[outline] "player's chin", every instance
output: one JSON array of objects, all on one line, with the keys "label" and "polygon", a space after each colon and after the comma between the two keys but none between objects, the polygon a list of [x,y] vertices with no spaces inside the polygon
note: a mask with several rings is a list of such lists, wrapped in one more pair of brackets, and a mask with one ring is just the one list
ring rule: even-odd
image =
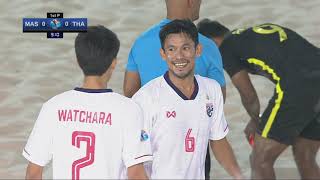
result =
[{"label": "player's chin", "polygon": [[174,73],[177,77],[181,79],[185,79],[186,77],[190,76],[191,72],[186,70],[180,70],[182,69],[174,71]]}]

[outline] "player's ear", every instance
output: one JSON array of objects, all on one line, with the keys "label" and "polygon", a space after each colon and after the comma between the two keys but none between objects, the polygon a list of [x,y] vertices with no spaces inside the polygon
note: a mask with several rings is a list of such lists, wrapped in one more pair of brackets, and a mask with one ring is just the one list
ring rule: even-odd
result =
[{"label": "player's ear", "polygon": [[202,54],[202,50],[203,48],[201,44],[199,42],[198,45],[196,47],[196,56],[198,57]]},{"label": "player's ear", "polygon": [[160,54],[162,58],[162,59],[166,60],[166,55],[164,50],[162,49],[164,48],[160,48]]}]

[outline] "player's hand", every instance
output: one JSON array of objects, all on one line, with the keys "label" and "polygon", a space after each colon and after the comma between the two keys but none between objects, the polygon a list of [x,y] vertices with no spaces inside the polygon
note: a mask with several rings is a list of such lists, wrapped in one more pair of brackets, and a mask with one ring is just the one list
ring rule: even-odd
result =
[{"label": "player's hand", "polygon": [[252,119],[248,122],[248,123],[245,129],[244,130],[245,135],[247,140],[249,143],[250,144],[252,144],[256,130],[257,130],[258,125],[257,121],[256,121]]},{"label": "player's hand", "polygon": [[239,174],[233,177],[233,178],[237,180],[241,180],[245,178],[244,177],[242,174]]}]

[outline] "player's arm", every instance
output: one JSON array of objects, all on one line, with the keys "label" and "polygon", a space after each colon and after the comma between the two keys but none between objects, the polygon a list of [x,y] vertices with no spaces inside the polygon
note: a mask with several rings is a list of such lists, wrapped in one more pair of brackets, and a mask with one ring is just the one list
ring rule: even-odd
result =
[{"label": "player's arm", "polygon": [[223,98],[223,102],[225,102],[226,98],[226,88],[225,79],[223,74],[222,65],[221,68],[222,71],[220,71],[218,67],[210,67],[209,74],[208,78],[215,79],[220,85]]},{"label": "player's arm", "polygon": [[231,79],[233,83],[238,90],[241,97],[241,101],[247,112],[251,118],[251,119],[246,127],[244,131],[246,135],[247,140],[249,141],[249,137],[250,135],[254,135],[259,121],[260,105],[258,97],[247,72],[248,71],[242,70],[232,76]]},{"label": "player's arm", "polygon": [[42,179],[42,172],[43,168],[52,158],[52,137],[53,132],[52,132],[54,125],[52,121],[47,118],[53,116],[46,102],[42,107],[39,114],[35,124],[24,149],[23,150],[22,154],[29,162],[26,172],[26,179]]},{"label": "player's arm", "polygon": [[144,129],[144,113],[138,104],[134,103],[128,110],[127,114],[130,114],[130,119],[126,122],[124,132],[123,130],[124,136],[123,159],[124,162],[127,168],[128,179],[147,179],[147,175],[143,165],[144,162],[148,162],[152,161],[152,154],[150,140],[149,136]]},{"label": "player's arm", "polygon": [[225,118],[224,113],[224,108],[223,110],[224,105],[223,98],[220,89],[218,89],[218,85],[214,87],[216,93],[215,102],[215,106],[216,110],[214,111],[213,118],[213,122],[210,131],[209,140],[210,138],[210,146],[212,150],[215,157],[218,161],[230,175],[237,179],[241,179],[242,175],[232,149],[226,138],[227,133],[228,135],[229,129],[228,124]]},{"label": "player's arm", "polygon": [[128,171],[128,179],[148,179],[148,178],[145,172],[144,168],[143,163],[141,163],[128,167],[127,173]]},{"label": "player's arm", "polygon": [[252,119],[257,121],[259,120],[260,106],[259,100],[256,92],[252,84],[248,74],[247,71],[243,70],[240,71],[233,75],[231,79],[233,83],[238,90],[240,94],[242,103],[244,106],[246,110]]},{"label": "player's arm", "polygon": [[140,89],[141,85],[139,73],[136,71],[126,71],[125,74],[123,88],[124,94],[126,97],[130,97],[130,98]]},{"label": "player's arm", "polygon": [[127,64],[124,78],[123,87],[124,94],[125,96],[130,98],[139,90],[141,86],[141,82],[140,75],[138,70],[138,66],[136,62],[136,58],[137,59],[135,55],[136,49],[136,42],[131,49],[128,56],[128,60]]},{"label": "player's arm", "polygon": [[25,179],[42,179],[42,175],[43,167],[38,165],[31,162],[30,161],[27,167],[26,175]]},{"label": "player's arm", "polygon": [[223,97],[223,101],[225,102],[226,98],[226,86],[224,85],[225,86],[221,86],[221,89]]},{"label": "player's arm", "polygon": [[228,173],[236,179],[242,179],[242,175],[234,154],[232,149],[229,143],[226,138],[225,136],[224,138],[223,138],[219,140],[210,140],[210,145],[213,153],[218,162],[219,162]]},{"label": "player's arm", "polygon": [[212,79],[214,79],[220,84],[224,102],[225,102],[226,96],[226,86],[223,68],[222,58],[219,50],[215,44],[215,43],[212,42],[208,44],[209,45],[205,47],[207,48],[206,50],[210,52],[212,57],[209,58],[209,61],[211,61],[211,65],[209,66],[208,73],[208,77]]}]

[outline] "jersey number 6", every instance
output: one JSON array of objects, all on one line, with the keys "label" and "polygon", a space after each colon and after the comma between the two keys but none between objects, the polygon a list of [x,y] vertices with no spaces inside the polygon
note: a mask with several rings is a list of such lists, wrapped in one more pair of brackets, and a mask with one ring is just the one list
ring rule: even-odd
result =
[{"label": "jersey number 6", "polygon": [[86,156],[73,162],[72,167],[72,180],[79,180],[80,174],[80,169],[87,166],[91,165],[94,161],[95,143],[95,134],[91,132],[75,131],[72,134],[72,145],[78,147],[76,148],[80,148],[80,143],[81,141],[85,141],[86,143]]},{"label": "jersey number 6", "polygon": [[185,138],[185,151],[188,152],[194,152],[195,148],[195,138],[190,136],[192,129],[188,129],[188,131]]}]

